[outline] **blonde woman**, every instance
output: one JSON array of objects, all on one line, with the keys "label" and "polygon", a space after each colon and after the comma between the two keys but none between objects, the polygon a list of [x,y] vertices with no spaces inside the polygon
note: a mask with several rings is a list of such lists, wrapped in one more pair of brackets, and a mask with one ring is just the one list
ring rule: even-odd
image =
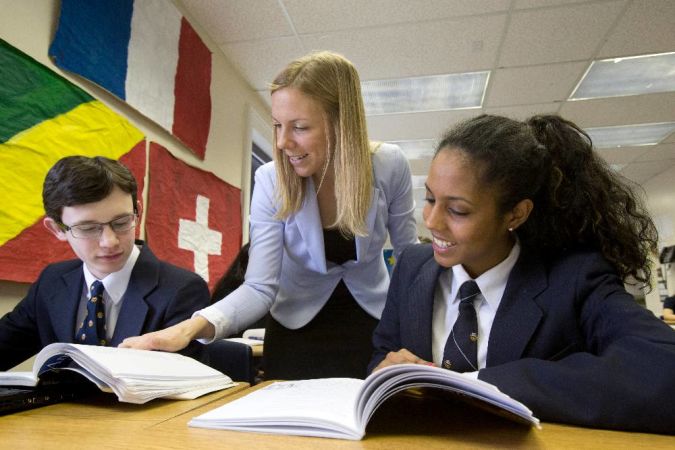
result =
[{"label": "blonde woman", "polygon": [[264,359],[265,376],[269,379],[294,379],[342,376],[364,378],[372,349],[371,336],[384,307],[389,281],[382,251],[388,233],[396,255],[407,245],[417,241],[410,171],[400,148],[388,144],[374,145],[368,141],[359,77],[353,65],[342,56],[327,51],[308,55],[292,62],[278,75],[271,86],[272,116],[275,129],[274,161],[263,166],[256,172],[250,219],[251,244],[247,271],[244,284],[219,302],[197,313],[193,318],[165,330],[126,340],[122,346],[177,351],[196,338],[208,342],[236,333],[270,312],[266,328]]}]

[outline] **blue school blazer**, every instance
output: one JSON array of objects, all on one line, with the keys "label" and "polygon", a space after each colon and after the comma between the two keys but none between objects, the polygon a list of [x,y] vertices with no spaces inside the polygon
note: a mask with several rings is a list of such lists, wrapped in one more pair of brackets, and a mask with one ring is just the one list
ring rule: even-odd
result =
[{"label": "blue school blazer", "polygon": [[[598,252],[579,250],[570,252],[552,261],[545,261],[524,247],[509,277],[505,292],[495,317],[489,339],[486,367],[478,371],[478,378],[495,385],[502,391],[525,404],[542,420],[594,427],[666,433],[671,434],[675,423],[675,405],[672,400],[672,389],[675,378],[675,332],[634,300],[610,265]],[[404,250],[395,267],[386,306],[373,337],[375,352],[369,367],[370,371],[385,358],[387,353],[405,348],[425,360],[432,361],[432,316],[435,288],[439,275],[444,269],[435,262],[431,245],[416,245]]]},{"label": "blue school blazer", "polygon": [[[0,370],[6,370],[34,355],[47,345],[56,342],[74,342],[76,316],[84,285],[84,275],[80,259],[51,264],[45,268],[26,296],[13,310],[0,319]],[[208,287],[205,281],[197,274],[158,260],[147,245],[143,245],[132,271],[110,346],[118,346],[125,338],[163,329],[189,318],[196,311],[208,305],[210,301]],[[182,353],[197,359],[204,359],[203,350],[200,344],[193,341]]]}]

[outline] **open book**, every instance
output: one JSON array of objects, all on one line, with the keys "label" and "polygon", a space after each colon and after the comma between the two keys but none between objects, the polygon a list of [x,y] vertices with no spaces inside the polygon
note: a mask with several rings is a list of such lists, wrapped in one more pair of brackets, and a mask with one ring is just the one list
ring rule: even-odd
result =
[{"label": "open book", "polygon": [[210,392],[230,387],[235,385],[229,377],[191,358],[175,353],[63,343],[54,343],[45,347],[36,355],[32,372],[0,372],[0,385],[15,386],[36,386],[41,376],[53,371],[66,370],[77,372],[96,384],[102,391],[115,393],[120,401],[134,403],[143,403],[159,397],[178,399],[193,399]]},{"label": "open book", "polygon": [[476,404],[490,411],[527,425],[539,427],[539,421],[526,406],[498,390],[495,386],[459,373],[432,366],[404,364],[390,366],[373,373],[364,380],[345,378],[332,378],[277,382],[194,418],[189,422],[190,426],[197,427],[335,438],[358,440],[363,438],[367,424],[376,409],[391,396],[406,389],[424,387],[438,388],[455,393],[470,404]]}]

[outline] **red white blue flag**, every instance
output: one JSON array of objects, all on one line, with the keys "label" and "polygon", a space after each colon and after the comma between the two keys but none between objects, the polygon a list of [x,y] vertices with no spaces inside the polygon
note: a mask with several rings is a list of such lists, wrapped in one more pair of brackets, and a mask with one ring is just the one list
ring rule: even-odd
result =
[{"label": "red white blue flag", "polygon": [[170,132],[189,147],[199,158],[204,159],[211,121],[211,53],[188,22],[168,0],[62,0],[59,25],[49,51],[50,56],[58,67],[77,74],[103,87]]}]

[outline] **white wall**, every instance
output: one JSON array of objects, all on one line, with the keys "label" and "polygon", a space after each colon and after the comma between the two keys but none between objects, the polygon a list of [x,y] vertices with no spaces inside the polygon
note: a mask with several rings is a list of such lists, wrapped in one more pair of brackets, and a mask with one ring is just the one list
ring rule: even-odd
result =
[{"label": "white wall", "polygon": [[[657,226],[659,233],[659,250],[666,246],[670,246],[675,245],[675,167],[665,172],[643,184],[647,194],[648,206]],[[646,296],[647,306],[659,316],[662,309],[662,305],[656,285],[656,281],[653,282],[654,287],[653,291]],[[668,295],[675,295],[675,264],[671,264],[667,269],[663,267],[665,276],[668,284]],[[660,267],[657,262],[655,265],[654,274],[656,271],[656,267]]]},{"label": "white wall", "polygon": [[[175,4],[188,19],[212,52],[212,121],[205,159],[201,160],[162,128],[147,119],[124,103],[100,88],[62,71],[52,64],[48,56],[48,48],[57,25],[60,2],[49,0],[0,0],[0,37],[12,45],[81,87],[132,122],[151,140],[165,146],[173,155],[191,165],[211,172],[232,185],[242,189],[243,221],[246,217],[249,182],[247,178],[250,171],[251,127],[255,127],[256,132],[271,142],[272,132],[269,108],[259,96],[243,79],[224,55],[203,31],[186,13],[179,2]],[[0,316],[11,309],[27,292],[29,285],[0,281]],[[247,224],[244,220],[244,240],[248,241]]]}]

